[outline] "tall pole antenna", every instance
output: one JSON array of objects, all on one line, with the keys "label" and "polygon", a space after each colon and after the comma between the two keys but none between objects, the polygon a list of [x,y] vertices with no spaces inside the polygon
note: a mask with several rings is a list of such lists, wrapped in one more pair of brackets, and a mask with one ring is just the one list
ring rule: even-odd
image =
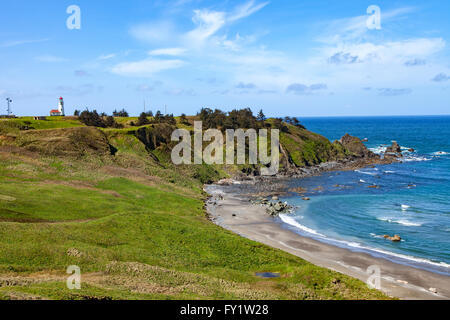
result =
[{"label": "tall pole antenna", "polygon": [[8,116],[11,115],[12,111],[11,113],[10,103],[14,102],[12,100],[11,98],[10,100],[9,96],[7,99],[6,97],[7,103],[7,114]]}]

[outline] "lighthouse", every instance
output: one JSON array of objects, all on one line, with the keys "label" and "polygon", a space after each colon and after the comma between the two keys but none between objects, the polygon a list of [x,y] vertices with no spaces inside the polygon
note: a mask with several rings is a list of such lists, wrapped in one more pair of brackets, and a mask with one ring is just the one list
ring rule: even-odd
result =
[{"label": "lighthouse", "polygon": [[64,101],[62,97],[60,97],[59,100],[58,106],[58,110],[61,114],[62,116],[66,115],[64,113]]},{"label": "lighthouse", "polygon": [[58,109],[56,110],[51,110],[50,113],[51,116],[63,116],[65,115],[64,110],[64,101],[62,97],[60,97],[59,100],[58,105]]}]

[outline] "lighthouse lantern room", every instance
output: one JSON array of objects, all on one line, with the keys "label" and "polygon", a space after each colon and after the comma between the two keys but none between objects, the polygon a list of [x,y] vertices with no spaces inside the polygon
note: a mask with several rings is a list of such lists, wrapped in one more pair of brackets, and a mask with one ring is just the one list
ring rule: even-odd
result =
[{"label": "lighthouse lantern room", "polygon": [[50,116],[64,116],[64,101],[62,97],[60,97],[59,100],[58,105],[58,109],[51,110],[50,112]]}]

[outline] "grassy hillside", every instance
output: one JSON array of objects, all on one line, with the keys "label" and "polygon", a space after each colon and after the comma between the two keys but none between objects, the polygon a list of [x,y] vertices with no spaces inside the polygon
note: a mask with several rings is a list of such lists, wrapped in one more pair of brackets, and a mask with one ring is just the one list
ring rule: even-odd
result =
[{"label": "grassy hillside", "polygon": [[[176,167],[171,164],[167,136],[169,129],[163,125],[151,125],[143,128],[99,129],[84,127],[75,120],[59,118],[48,122],[32,121],[31,126],[21,119],[0,122],[0,299],[380,299],[387,298],[378,291],[369,290],[364,283],[335,272],[312,265],[299,258],[237,236],[213,224],[206,218],[203,203],[205,196],[202,191],[203,181],[222,178],[237,168],[215,167],[205,165]],[[301,129],[290,128],[291,132],[282,135],[282,141],[296,165],[310,164],[342,156],[342,152],[322,137]],[[79,265],[82,272],[82,289],[71,291],[66,288],[66,268],[70,265]],[[280,272],[282,277],[274,279],[262,279],[255,276],[255,272]]]}]

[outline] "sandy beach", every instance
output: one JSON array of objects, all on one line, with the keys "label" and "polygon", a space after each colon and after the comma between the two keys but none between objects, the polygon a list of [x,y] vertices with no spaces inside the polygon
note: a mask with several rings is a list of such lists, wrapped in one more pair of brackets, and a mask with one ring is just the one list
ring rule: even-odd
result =
[{"label": "sandy beach", "polygon": [[[369,266],[379,266],[381,271],[381,290],[388,295],[402,299],[450,299],[450,277],[403,265],[381,258],[376,258],[366,253],[355,252],[327,244],[301,236],[285,227],[275,218],[268,215],[264,207],[252,204],[245,197],[230,193],[225,193],[221,186],[206,186],[205,190],[213,197],[207,202],[207,210],[213,222],[241,236],[290,253],[314,264],[323,267],[339,272],[366,282],[370,275],[366,271]],[[430,291],[430,288],[436,288],[435,293]]]}]

